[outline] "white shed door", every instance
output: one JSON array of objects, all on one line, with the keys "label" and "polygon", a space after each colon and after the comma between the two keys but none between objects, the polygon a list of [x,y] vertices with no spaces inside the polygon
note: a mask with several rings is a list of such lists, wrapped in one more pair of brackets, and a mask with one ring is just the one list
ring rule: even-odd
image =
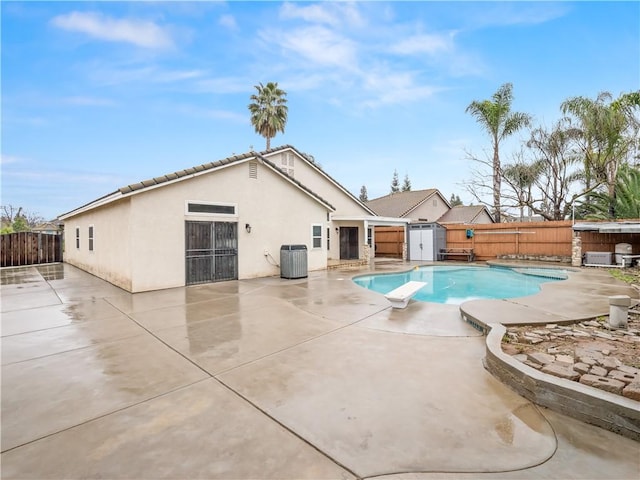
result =
[{"label": "white shed door", "polygon": [[414,229],[409,231],[410,251],[410,261],[434,261],[433,254],[434,245],[433,230],[429,229]]}]

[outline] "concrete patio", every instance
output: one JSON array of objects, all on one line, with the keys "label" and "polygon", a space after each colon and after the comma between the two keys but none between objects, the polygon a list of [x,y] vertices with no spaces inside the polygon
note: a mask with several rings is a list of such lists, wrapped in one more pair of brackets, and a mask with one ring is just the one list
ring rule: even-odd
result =
[{"label": "concrete patio", "polygon": [[[537,406],[513,392],[484,370],[485,336],[460,319],[458,306],[411,302],[406,310],[393,310],[383,296],[354,285],[350,277],[373,269],[311,272],[308,279],[286,280],[274,277],[195,286],[132,295],[67,264],[2,270],[2,478],[75,478],[330,479],[379,477],[399,479],[461,478],[491,479],[590,478],[635,479],[640,476],[640,443]],[[546,285],[541,294],[514,301],[470,301],[470,315],[510,324],[518,318],[562,319],[607,313],[607,295],[629,292],[628,287],[600,271],[582,270],[566,282]],[[377,263],[374,271],[406,270],[411,263]]]}]

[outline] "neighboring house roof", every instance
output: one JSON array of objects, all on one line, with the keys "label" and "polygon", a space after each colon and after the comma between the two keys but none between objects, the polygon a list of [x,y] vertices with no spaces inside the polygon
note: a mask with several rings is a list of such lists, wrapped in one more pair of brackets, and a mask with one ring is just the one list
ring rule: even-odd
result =
[{"label": "neighboring house roof", "polygon": [[474,224],[484,211],[493,223],[494,220],[484,205],[477,205],[475,206],[456,206],[452,208],[438,219],[438,223],[445,224],[461,223],[466,224]]},{"label": "neighboring house roof", "polygon": [[[141,192],[167,185],[206,173],[221,169],[231,165],[253,160],[260,160],[265,165],[297,187],[330,209],[335,211],[335,209],[328,201],[305,186],[300,182],[285,172],[264,156],[289,149],[293,149],[305,161],[309,162],[301,153],[290,146],[286,145],[259,153],[255,152],[249,152],[239,155],[235,155],[221,160],[200,165],[171,173],[165,175],[122,187],[113,192],[59,216],[61,220],[83,212]],[[308,162],[337,185],[339,185],[316,165]],[[350,195],[359,203],[358,199]]]},{"label": "neighboring house roof", "polygon": [[366,205],[374,211],[378,215],[386,217],[406,217],[412,211],[431,198],[435,195],[439,195],[446,204],[448,203],[436,188],[421,190],[391,193],[391,194],[368,201]]},{"label": "neighboring house roof", "polygon": [[44,231],[57,231],[61,229],[61,225],[59,223],[55,222],[46,222],[33,227],[31,230],[35,232]]}]

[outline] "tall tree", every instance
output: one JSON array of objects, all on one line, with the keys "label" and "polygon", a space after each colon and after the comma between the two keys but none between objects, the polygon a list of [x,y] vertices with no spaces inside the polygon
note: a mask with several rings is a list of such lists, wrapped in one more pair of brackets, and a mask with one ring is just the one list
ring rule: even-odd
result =
[{"label": "tall tree", "polygon": [[617,176],[620,166],[628,160],[629,156],[637,152],[638,146],[638,128],[640,123],[635,115],[640,104],[640,91],[625,94],[615,100],[609,92],[600,92],[595,100],[580,96],[570,98],[561,104],[561,108],[564,114],[571,115],[577,124],[585,174],[585,183],[587,191],[601,183],[606,185],[610,201],[609,216],[615,219]]},{"label": "tall tree", "polygon": [[[616,218],[623,219],[631,219],[640,218],[640,168],[625,164],[619,169],[617,182],[615,203],[615,210]],[[587,201],[581,205],[588,219],[609,219],[610,197],[605,192],[596,193]]]},{"label": "tall tree", "polygon": [[531,118],[529,114],[518,112],[512,112],[511,107],[513,100],[513,87],[511,83],[505,83],[493,95],[491,100],[473,101],[466,109],[487,132],[491,137],[493,149],[493,210],[494,220],[499,223],[501,219],[501,203],[500,199],[501,189],[501,174],[499,148],[500,142],[522,128],[529,125]]},{"label": "tall tree", "polygon": [[464,204],[463,203],[458,195],[452,193],[450,198],[449,202],[452,208],[453,207],[457,206],[461,206]]},{"label": "tall tree", "polygon": [[367,189],[365,185],[364,184],[361,188],[360,192],[359,199],[363,203],[368,201],[368,196]]},{"label": "tall tree", "polygon": [[401,186],[401,191],[405,192],[410,191],[411,191],[411,183],[409,179],[408,174],[405,174],[405,175],[402,187]]},{"label": "tall tree", "polygon": [[398,175],[397,170],[394,170],[394,172],[391,184],[391,193],[396,193],[400,191],[400,187]]},{"label": "tall tree", "polygon": [[251,114],[251,122],[255,129],[255,132],[266,138],[266,149],[270,150],[270,139],[275,137],[277,132],[284,132],[288,116],[288,108],[286,104],[287,100],[285,91],[279,88],[277,82],[269,82],[265,85],[261,84],[255,86],[257,93],[250,96],[252,102],[248,107]]},{"label": "tall tree", "polygon": [[507,198],[511,197],[511,193],[513,193],[515,204],[520,210],[520,222],[524,221],[524,208],[528,205],[529,221],[531,221],[532,213],[532,209],[530,205],[533,203],[534,199],[532,190],[536,182],[544,170],[544,163],[540,161],[535,161],[529,164],[520,156],[516,162],[506,165],[503,169],[503,177],[509,188],[510,192],[503,194]]}]

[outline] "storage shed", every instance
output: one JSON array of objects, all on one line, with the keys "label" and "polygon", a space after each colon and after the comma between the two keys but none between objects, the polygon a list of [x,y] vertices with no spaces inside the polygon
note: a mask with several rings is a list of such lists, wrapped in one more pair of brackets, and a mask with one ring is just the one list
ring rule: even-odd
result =
[{"label": "storage shed", "polygon": [[446,229],[438,223],[417,223],[408,225],[408,256],[410,261],[437,261],[439,250],[446,248]]}]

